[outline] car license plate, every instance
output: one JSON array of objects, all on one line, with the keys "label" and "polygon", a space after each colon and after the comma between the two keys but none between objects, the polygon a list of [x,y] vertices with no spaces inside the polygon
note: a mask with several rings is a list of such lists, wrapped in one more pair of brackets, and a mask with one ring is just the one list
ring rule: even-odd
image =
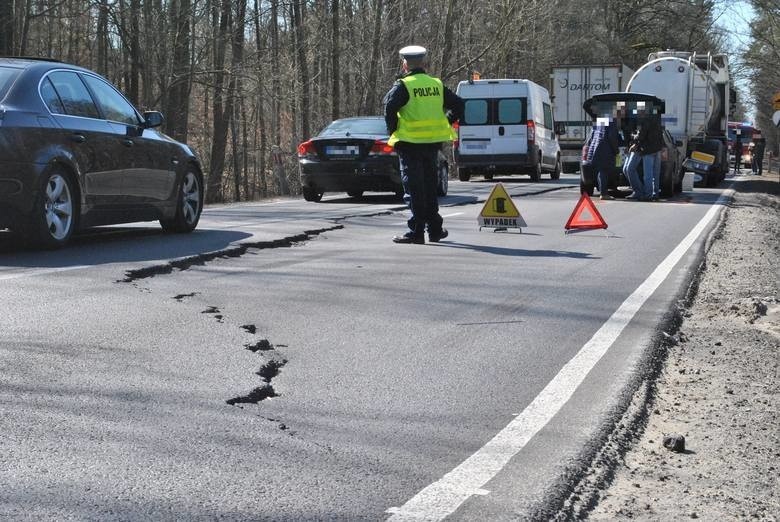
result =
[{"label": "car license plate", "polygon": [[359,146],[355,145],[336,145],[332,146],[326,146],[326,153],[328,156],[341,157],[351,157],[358,156],[360,152]]},{"label": "car license plate", "polygon": [[486,150],[488,144],[484,143],[463,143],[463,145],[464,149],[473,150]]}]

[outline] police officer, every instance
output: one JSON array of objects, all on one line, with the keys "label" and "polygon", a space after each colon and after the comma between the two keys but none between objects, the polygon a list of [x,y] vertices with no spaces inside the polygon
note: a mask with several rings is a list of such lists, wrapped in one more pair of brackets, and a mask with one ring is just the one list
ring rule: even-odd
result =
[{"label": "police officer", "polygon": [[423,68],[426,49],[420,46],[407,46],[400,50],[403,73],[384,98],[385,119],[390,137],[388,143],[394,147],[399,156],[401,176],[405,194],[404,198],[411,211],[411,216],[408,222],[409,231],[402,235],[393,237],[395,243],[425,244],[424,232],[427,228],[429,242],[437,242],[448,236],[439,212],[437,193],[438,170],[437,165],[438,154],[442,143],[457,138],[450,124],[460,119],[464,109],[464,101],[443,85],[441,80],[427,74]]}]

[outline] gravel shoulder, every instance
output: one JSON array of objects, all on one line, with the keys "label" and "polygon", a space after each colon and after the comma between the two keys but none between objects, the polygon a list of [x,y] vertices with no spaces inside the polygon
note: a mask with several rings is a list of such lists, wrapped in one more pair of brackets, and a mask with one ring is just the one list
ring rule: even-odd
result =
[{"label": "gravel shoulder", "polygon": [[[623,421],[565,505],[563,518],[602,520],[780,520],[780,302],[780,181],[777,173],[761,176],[743,176],[734,180],[734,196],[710,244],[694,287],[695,294],[683,311],[680,329],[670,337],[658,378],[639,393]],[[673,451],[664,446],[665,435],[679,434],[685,437],[685,450]]]}]

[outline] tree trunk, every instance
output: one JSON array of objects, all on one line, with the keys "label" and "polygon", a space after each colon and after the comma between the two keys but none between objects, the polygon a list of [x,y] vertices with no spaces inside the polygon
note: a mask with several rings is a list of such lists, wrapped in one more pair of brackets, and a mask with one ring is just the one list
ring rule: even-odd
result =
[{"label": "tree trunk", "polygon": [[165,98],[166,130],[169,135],[178,141],[187,141],[188,131],[189,100],[191,91],[192,79],[190,73],[190,42],[191,34],[190,23],[191,9],[190,0],[170,0],[170,22],[173,30],[172,59],[172,71],[171,78]]},{"label": "tree trunk", "polygon": [[16,23],[14,15],[14,4],[13,0],[0,0],[0,55],[9,56],[14,55],[14,45],[15,27]]},{"label": "tree trunk", "polygon": [[307,140],[310,136],[311,88],[306,53],[306,38],[303,20],[303,7],[305,7],[305,0],[293,0],[293,19],[294,31],[300,81],[301,96],[300,100],[301,134]]},{"label": "tree trunk", "polygon": [[230,113],[225,110],[225,58],[227,41],[231,15],[230,0],[220,0],[212,7],[212,23],[215,27],[215,35],[213,43],[213,61],[215,73],[212,110],[213,126],[212,144],[210,157],[206,199],[206,203],[215,203],[224,201],[223,186],[223,179]]},{"label": "tree trunk", "polygon": [[377,114],[379,108],[377,102],[377,70],[381,45],[382,17],[383,7],[383,0],[376,0],[376,9],[374,15],[373,38],[371,52],[371,57],[369,61],[369,68],[366,93],[363,105],[360,110],[361,114]]},{"label": "tree trunk", "polygon": [[332,72],[332,106],[331,119],[335,120],[340,117],[340,55],[339,42],[340,38],[339,17],[339,0],[332,0],[331,6],[332,20],[332,47],[331,52],[332,62],[331,66]]}]

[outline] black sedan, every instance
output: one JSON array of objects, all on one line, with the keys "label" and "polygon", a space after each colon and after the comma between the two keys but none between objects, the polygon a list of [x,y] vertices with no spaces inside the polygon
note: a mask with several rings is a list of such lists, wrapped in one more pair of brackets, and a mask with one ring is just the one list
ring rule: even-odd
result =
[{"label": "black sedan", "polygon": [[0,227],[19,233],[36,246],[53,249],[65,245],[77,229],[99,225],[159,220],[165,232],[190,232],[196,227],[202,210],[203,180],[200,164],[191,149],[155,130],[164,121],[160,112],[141,113],[106,79],[84,68],[55,61],[24,58],[0,58]]},{"label": "black sedan", "polygon": [[[401,198],[404,193],[399,168],[399,160],[393,148],[387,144],[389,137],[383,117],[379,116],[345,118],[333,121],[315,137],[299,145],[298,152],[302,193],[306,201],[320,201],[325,192],[345,192],[351,197],[361,197],[365,191],[392,192]],[[447,193],[449,172],[447,158],[440,152],[438,162],[438,195],[443,197]]]}]

